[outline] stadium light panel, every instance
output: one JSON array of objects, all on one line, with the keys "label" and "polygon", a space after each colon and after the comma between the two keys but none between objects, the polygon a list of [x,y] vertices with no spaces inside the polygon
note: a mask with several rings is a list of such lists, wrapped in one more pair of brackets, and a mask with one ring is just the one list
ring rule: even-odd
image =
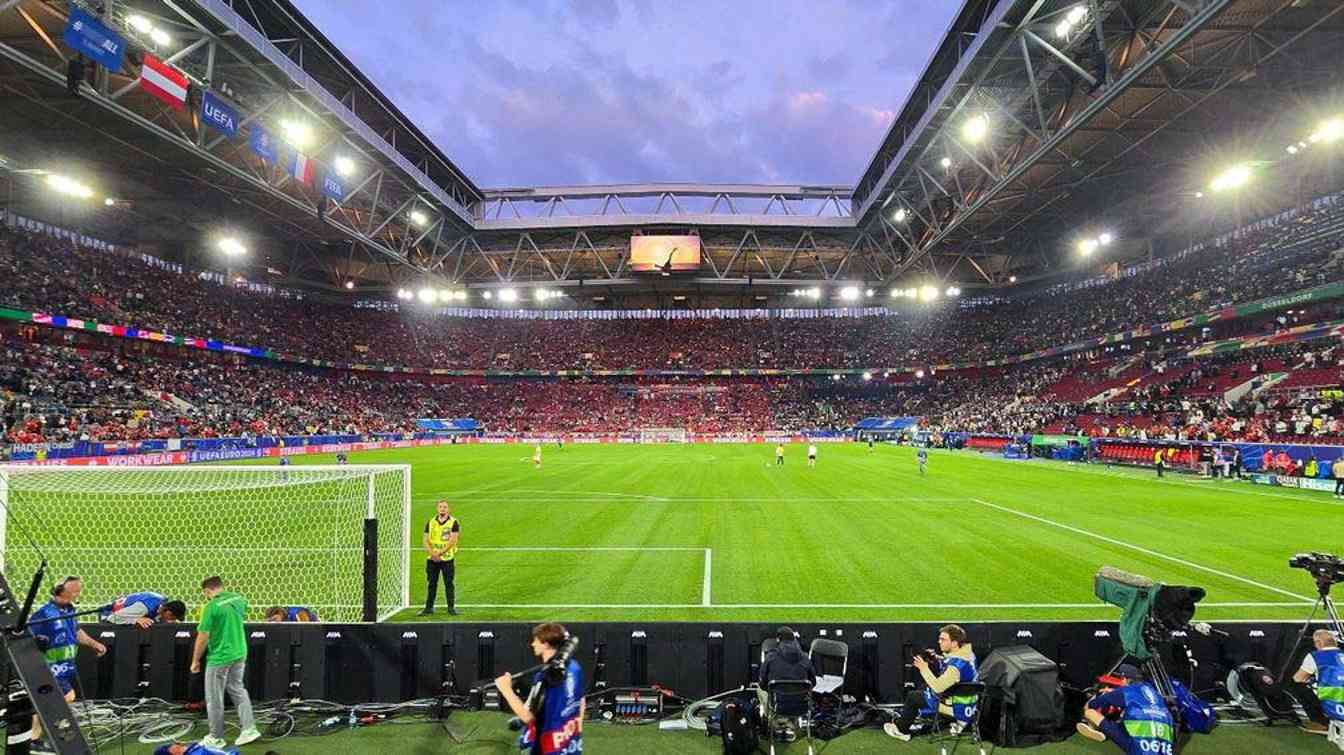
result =
[{"label": "stadium light panel", "polygon": [[935,301],[939,296],[939,290],[935,287],[931,285],[927,285],[920,288],[919,293],[919,297],[921,301],[928,302]]},{"label": "stadium light panel", "polygon": [[821,289],[817,287],[813,287],[807,290],[807,295],[811,298],[815,300],[819,299],[821,296]]},{"label": "stadium light panel", "polygon": [[875,293],[873,289],[870,288],[865,290],[865,296],[869,298],[873,297]]},{"label": "stadium light panel", "polygon": [[453,297],[453,292],[447,289],[442,289],[437,292],[438,301],[445,303],[452,301]]},{"label": "stadium light panel", "polygon": [[1085,256],[1089,256],[1095,251],[1098,246],[1098,240],[1090,238],[1079,241],[1079,251]]},{"label": "stadium light panel", "polygon": [[841,379],[841,375],[837,373],[832,375],[832,380],[835,381],[840,381]]},{"label": "stadium light panel", "polygon": [[914,288],[906,288],[904,294],[907,298],[915,299],[918,295],[918,291]]},{"label": "stadium light panel", "polygon": [[48,186],[58,193],[82,199],[87,199],[93,196],[93,190],[80,182],[65,176],[54,174],[47,174],[46,179]]},{"label": "stadium light panel", "polygon": [[1071,25],[1066,19],[1060,21],[1055,28],[1055,34],[1057,38],[1062,39],[1067,38],[1071,30]]},{"label": "stadium light panel", "polygon": [[1296,155],[1300,149],[1295,145],[1289,145],[1285,150],[1291,155]]},{"label": "stadium light panel", "polygon": [[356,169],[356,165],[353,159],[344,155],[340,155],[335,158],[333,162],[334,167],[337,173],[343,177],[347,177],[355,173]]},{"label": "stadium light panel", "polygon": [[1070,25],[1077,25],[1083,21],[1086,17],[1088,12],[1086,6],[1082,5],[1077,5],[1068,12],[1066,18]]},{"label": "stadium light panel", "polygon": [[1251,169],[1249,165],[1243,163],[1230,167],[1214,178],[1210,185],[1211,191],[1218,192],[1240,188],[1249,182],[1251,178]]},{"label": "stadium light panel", "polygon": [[104,205],[109,207],[115,205],[115,200],[109,197],[104,199]]},{"label": "stadium light panel", "polygon": [[137,14],[133,14],[127,17],[127,25],[135,31],[144,34],[150,33],[154,28],[152,23],[144,16]]},{"label": "stadium light panel", "polygon": [[346,290],[353,290],[355,286],[355,282],[351,280],[347,280],[344,285]]},{"label": "stadium light panel", "polygon": [[303,148],[309,145],[313,138],[313,130],[307,123],[297,120],[287,118],[281,120],[281,127],[285,140],[295,147]]},{"label": "stadium light panel", "polygon": [[871,381],[873,376],[871,372],[867,371],[862,373],[862,379],[865,381]]},{"label": "stadium light panel", "polygon": [[1109,245],[1114,239],[1114,235],[1108,232],[1102,232],[1098,237],[1098,242],[1103,246]]},{"label": "stadium light panel", "polygon": [[156,46],[161,47],[166,47],[172,44],[172,37],[166,32],[161,29],[155,28],[150,31],[149,36]]},{"label": "stadium light panel", "polygon": [[918,379],[922,379],[925,375],[924,371],[921,369],[922,370],[917,370],[915,373],[915,377]]},{"label": "stadium light panel", "polygon": [[468,296],[468,292],[465,290],[459,290],[454,293],[454,298],[458,301],[463,301],[467,300]]},{"label": "stadium light panel", "polygon": [[1009,277],[1009,283],[1014,285],[1017,281],[1017,276],[1014,275]]},{"label": "stadium light panel", "polygon": [[236,237],[225,237],[218,240],[217,245],[220,250],[227,256],[233,257],[245,255],[247,251],[246,247]]},{"label": "stadium light panel", "polygon": [[423,227],[428,222],[428,218],[425,213],[417,209],[410,211],[409,216],[411,222],[418,226]]},{"label": "stadium light panel", "polygon": [[896,210],[893,218],[896,223],[904,223],[908,216],[907,210],[903,207]]},{"label": "stadium light panel", "polygon": [[969,142],[973,144],[978,143],[984,139],[988,132],[989,124],[988,118],[982,114],[978,114],[967,120],[963,126],[962,133],[964,138]]},{"label": "stadium light panel", "polygon": [[946,296],[951,297],[958,297],[961,293],[961,288],[953,286],[946,289]]},{"label": "stadium light panel", "polygon": [[487,290],[483,293],[483,297],[484,299],[489,300],[493,298],[493,296],[492,292]]},{"label": "stadium light panel", "polygon": [[951,157],[943,157],[940,161],[940,165],[945,169],[951,168],[952,162]]},{"label": "stadium light panel", "polygon": [[513,289],[506,288],[499,291],[499,298],[501,302],[508,303],[516,302],[518,298],[517,292]]},{"label": "stadium light panel", "polygon": [[859,298],[859,288],[852,286],[845,286],[840,291],[840,298],[847,301],[855,300]]},{"label": "stadium light panel", "polygon": [[433,304],[437,295],[434,289],[425,287],[418,292],[418,297],[421,302],[425,304]]},{"label": "stadium light panel", "polygon": [[1332,143],[1339,140],[1344,137],[1344,118],[1336,118],[1323,122],[1318,129],[1312,136],[1312,142]]}]

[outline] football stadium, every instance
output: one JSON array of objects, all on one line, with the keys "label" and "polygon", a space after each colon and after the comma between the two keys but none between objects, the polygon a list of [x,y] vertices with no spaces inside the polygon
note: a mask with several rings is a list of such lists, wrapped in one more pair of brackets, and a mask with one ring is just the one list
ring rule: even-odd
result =
[{"label": "football stadium", "polygon": [[930,753],[1323,753],[1344,751],[1344,630],[1331,589],[1344,581],[1344,9],[1339,0],[893,0],[887,3],[455,3],[300,0],[0,0],[0,608],[6,753],[327,753],[331,752]]}]

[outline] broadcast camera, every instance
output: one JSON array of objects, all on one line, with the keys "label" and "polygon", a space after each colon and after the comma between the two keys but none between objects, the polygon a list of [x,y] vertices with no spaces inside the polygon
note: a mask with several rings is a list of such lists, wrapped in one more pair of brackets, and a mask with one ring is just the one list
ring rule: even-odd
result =
[{"label": "broadcast camera", "polygon": [[1328,594],[1331,585],[1344,582],[1344,559],[1334,555],[1314,552],[1295,554],[1289,561],[1289,567],[1303,569],[1312,574],[1322,595]]}]

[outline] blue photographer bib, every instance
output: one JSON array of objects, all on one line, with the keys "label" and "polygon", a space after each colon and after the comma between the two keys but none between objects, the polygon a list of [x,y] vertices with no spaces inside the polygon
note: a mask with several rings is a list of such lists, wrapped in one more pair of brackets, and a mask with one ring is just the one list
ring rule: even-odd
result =
[{"label": "blue photographer bib", "polygon": [[1173,721],[1163,698],[1151,684],[1144,682],[1135,682],[1120,688],[1124,696],[1124,728],[1132,739],[1127,752],[1131,755],[1174,755]]},{"label": "blue photographer bib", "polygon": [[1321,702],[1326,716],[1335,721],[1344,721],[1344,656],[1338,648],[1313,651],[1311,655],[1316,665],[1317,695]]}]

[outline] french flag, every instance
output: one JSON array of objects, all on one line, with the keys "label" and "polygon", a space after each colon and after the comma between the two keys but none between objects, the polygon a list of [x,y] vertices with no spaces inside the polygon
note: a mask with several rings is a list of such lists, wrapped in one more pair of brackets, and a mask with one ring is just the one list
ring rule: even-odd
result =
[{"label": "french flag", "polygon": [[306,185],[311,185],[315,176],[315,166],[313,161],[305,155],[299,152],[294,151],[291,156],[288,167],[289,173],[294,179]]},{"label": "french flag", "polygon": [[145,91],[166,104],[178,110],[185,109],[188,87],[188,80],[181,72],[147,52],[144,56],[141,72],[140,85]]}]

